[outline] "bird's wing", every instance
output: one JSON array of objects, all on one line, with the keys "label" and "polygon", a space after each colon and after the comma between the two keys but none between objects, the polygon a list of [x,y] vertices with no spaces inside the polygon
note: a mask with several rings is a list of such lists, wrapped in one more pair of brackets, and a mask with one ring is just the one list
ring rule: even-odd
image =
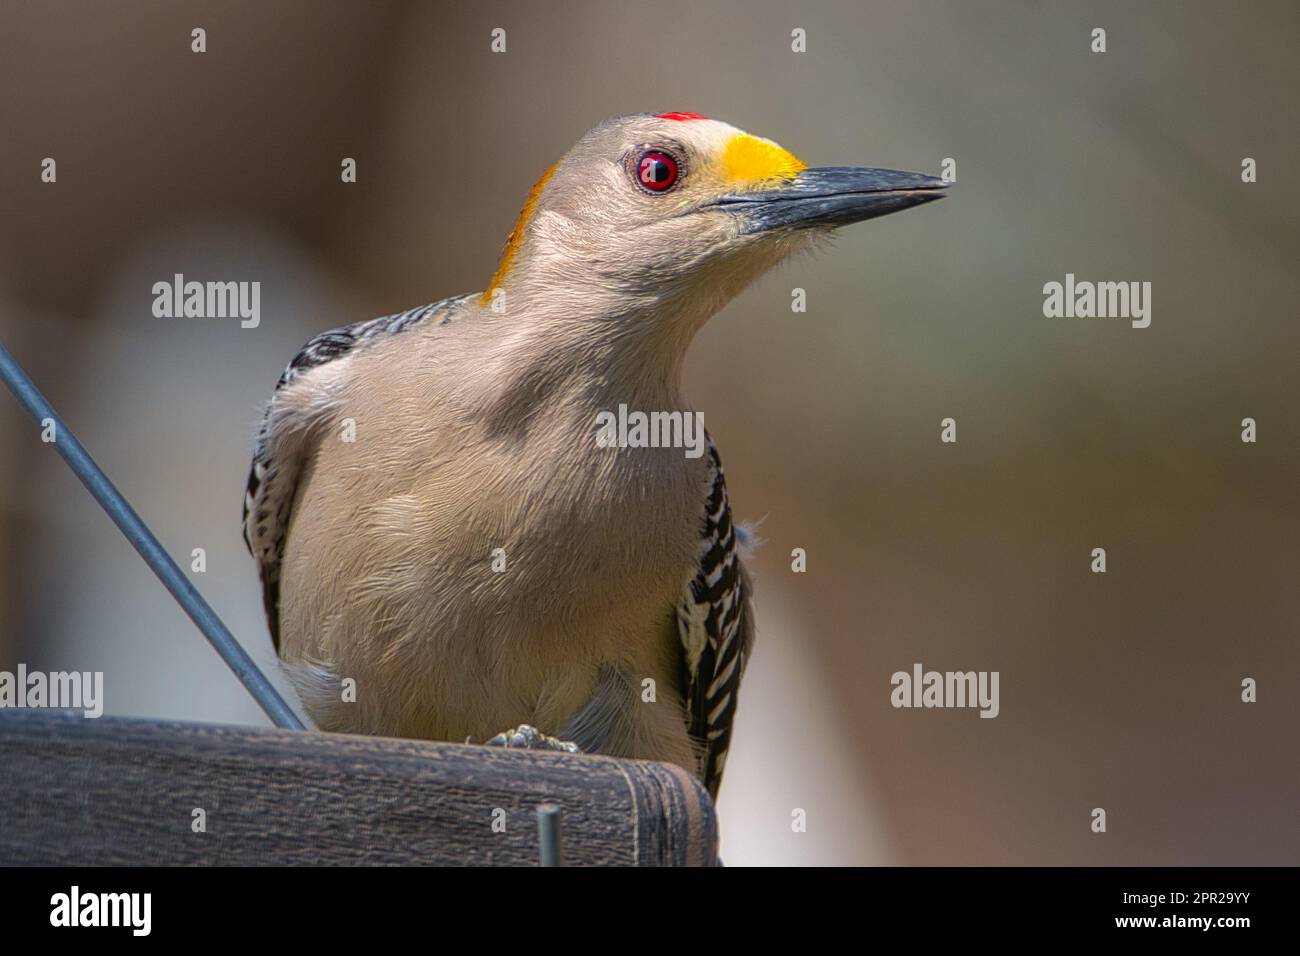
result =
[{"label": "bird's wing", "polygon": [[316,335],[298,352],[280,376],[257,436],[243,507],[243,534],[247,546],[256,561],[263,588],[263,603],[274,647],[279,648],[280,567],[300,477],[315,454],[321,434],[331,421],[338,385],[345,373],[346,359],[371,340],[402,332],[416,324],[437,319],[446,322],[454,310],[471,296],[459,296],[397,314],[351,324]]},{"label": "bird's wing", "polygon": [[711,795],[716,798],[727,755],[740,683],[754,638],[749,578],[741,563],[737,528],[733,526],[720,459],[711,439],[708,443],[713,479],[701,529],[702,534],[697,571],[687,585],[677,613],[678,631],[684,650],[684,694],[690,735],[702,749],[702,778]]}]

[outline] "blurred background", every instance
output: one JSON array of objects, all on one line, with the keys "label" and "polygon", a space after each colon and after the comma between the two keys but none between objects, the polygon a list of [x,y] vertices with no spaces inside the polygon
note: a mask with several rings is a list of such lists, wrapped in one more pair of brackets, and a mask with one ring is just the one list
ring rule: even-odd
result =
[{"label": "blurred background", "polygon": [[[239,516],[254,426],[283,364],[317,331],[483,287],[530,184],[588,128],[609,115],[666,110],[700,111],[776,140],[813,165],[862,164],[935,172],[952,157],[958,181],[946,201],[848,229],[827,254],[795,260],[759,282],[705,328],[691,354],[687,390],[723,453],[736,516],[763,520],[756,570],[759,633],[719,807],[728,864],[1294,864],[1300,860],[1300,643],[1300,425],[1295,374],[1300,353],[1300,195],[1292,172],[1300,154],[1300,6],[1278,3],[606,3],[0,2],[0,336],[184,568],[202,546],[208,567],[195,583],[262,664],[274,666],[254,565],[240,539]],[[0,394],[0,668],[104,670],[108,713],[256,724],[265,718],[7,394]],[[890,675],[918,662],[930,670],[999,670],[1002,712],[892,709]],[[1152,282],[1151,328],[1108,319],[1044,319],[1042,285],[1066,276]],[[151,286],[173,277],[261,281],[261,326],[243,330],[236,319],[155,319]],[[1090,573],[1092,548],[1107,548],[1108,573]],[[1090,832],[1092,807],[1107,809],[1108,833]],[[1258,183],[1241,183],[1242,158],[1258,160]],[[340,183],[342,158],[357,159],[358,182]],[[942,418],[957,420],[957,444],[940,443]],[[1258,443],[1239,440],[1243,417],[1258,421]],[[1258,681],[1258,703],[1239,701],[1244,677]],[[40,182],[42,158],[57,159],[57,183]],[[207,53],[190,52],[192,28],[207,30]],[[792,288],[806,289],[807,313],[791,313]],[[1107,53],[1090,52],[1093,28],[1107,30]],[[794,547],[807,549],[807,573],[791,573]],[[791,52],[792,29],[806,30],[807,53]],[[507,52],[490,52],[495,27],[506,29]]]}]

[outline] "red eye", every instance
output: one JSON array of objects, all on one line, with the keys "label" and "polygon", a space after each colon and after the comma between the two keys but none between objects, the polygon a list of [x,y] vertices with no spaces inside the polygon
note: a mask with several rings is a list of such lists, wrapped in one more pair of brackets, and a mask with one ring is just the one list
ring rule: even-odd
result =
[{"label": "red eye", "polygon": [[656,192],[666,191],[674,185],[679,175],[679,167],[674,157],[665,152],[657,150],[651,150],[642,154],[638,162],[637,174],[639,182],[647,189]]}]

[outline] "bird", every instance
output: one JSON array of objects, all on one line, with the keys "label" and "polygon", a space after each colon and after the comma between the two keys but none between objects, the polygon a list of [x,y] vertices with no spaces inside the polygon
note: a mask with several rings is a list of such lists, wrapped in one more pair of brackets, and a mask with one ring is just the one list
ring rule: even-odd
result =
[{"label": "bird", "polygon": [[486,289],[324,332],[309,340],[281,374],[258,429],[244,503],[243,535],[257,566],[271,639],[308,716],[320,730],[602,754],[672,763],[688,769],[716,799],[726,762],[742,677],[755,644],[752,580],[743,562],[752,534],[732,518],[720,455],[707,431],[693,451],[665,426],[663,443],[598,426],[615,411],[675,423],[694,414],[682,393],[682,360],[700,327],[764,272],[840,227],[939,199],[949,183],[931,175],[879,168],[809,166],[778,144],[702,114],[672,111],[610,118],[589,131],[533,185]]}]

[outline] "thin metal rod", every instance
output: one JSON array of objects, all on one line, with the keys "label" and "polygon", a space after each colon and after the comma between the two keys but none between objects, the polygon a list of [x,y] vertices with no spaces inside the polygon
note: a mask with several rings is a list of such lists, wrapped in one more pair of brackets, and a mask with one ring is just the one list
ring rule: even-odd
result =
[{"label": "thin metal rod", "polygon": [[560,842],[560,829],[561,807],[551,804],[541,804],[537,810],[541,867],[557,867],[562,865]]},{"label": "thin metal rod", "polygon": [[55,447],[73,471],[204,635],[217,653],[276,725],[281,728],[305,729],[301,721],[169,555],[139,516],[92,458],[8,351],[0,343],[0,377],[36,422],[53,421],[55,429]]}]

